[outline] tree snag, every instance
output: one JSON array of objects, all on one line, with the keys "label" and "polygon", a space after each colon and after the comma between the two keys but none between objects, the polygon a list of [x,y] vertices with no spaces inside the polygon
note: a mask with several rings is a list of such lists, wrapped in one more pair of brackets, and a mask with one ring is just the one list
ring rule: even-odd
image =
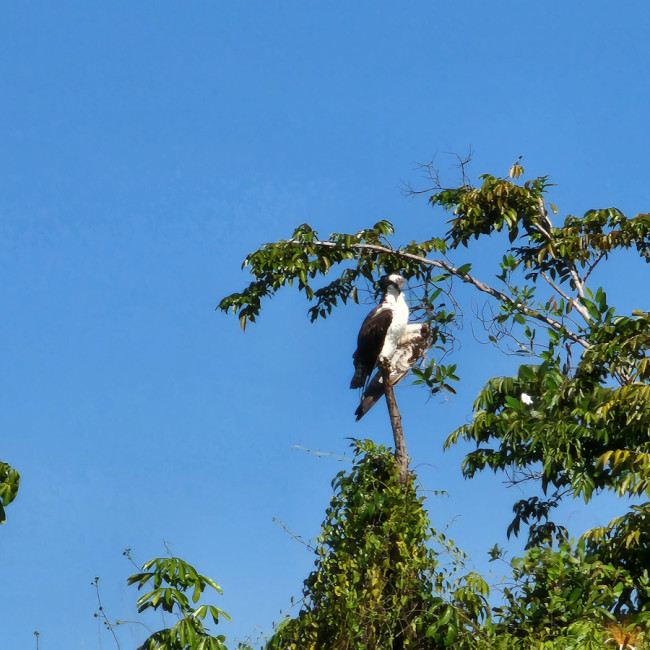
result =
[{"label": "tree snag", "polygon": [[382,373],[385,390],[385,396],[395,443],[395,450],[394,455],[396,464],[400,472],[400,481],[406,485],[409,476],[408,465],[408,457],[402,425],[401,416],[395,397],[392,383],[390,381],[390,361],[380,363],[380,369]]}]

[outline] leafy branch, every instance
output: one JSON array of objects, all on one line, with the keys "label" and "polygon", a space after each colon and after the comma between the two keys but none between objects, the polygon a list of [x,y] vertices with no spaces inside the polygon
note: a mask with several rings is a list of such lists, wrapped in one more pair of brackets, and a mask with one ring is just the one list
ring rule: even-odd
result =
[{"label": "leafy branch", "polygon": [[[143,612],[149,608],[178,613],[179,620],[170,628],[155,632],[140,646],[139,650],[181,650],[188,648],[195,650],[226,650],[224,635],[212,636],[202,622],[209,616],[216,626],[223,617],[227,622],[231,620],[227,613],[215,606],[203,604],[195,607],[207,586],[221,594],[222,590],[214,580],[198,573],[195,568],[177,557],[152,559],[144,564],[141,572],[131,575],[127,581],[128,585],[137,584],[138,591],[150,583],[153,588],[142,595],[137,602],[138,612]],[[192,595],[188,598],[186,591],[191,591]]]},{"label": "leafy branch", "polygon": [[20,483],[20,476],[17,470],[6,463],[0,461],[0,524],[4,523],[6,519],[5,512],[5,508],[16,498]]}]

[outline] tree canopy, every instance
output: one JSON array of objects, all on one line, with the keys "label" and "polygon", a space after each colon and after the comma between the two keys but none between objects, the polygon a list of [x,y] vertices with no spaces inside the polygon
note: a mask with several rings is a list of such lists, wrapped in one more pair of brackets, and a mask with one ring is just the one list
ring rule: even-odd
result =
[{"label": "tree canopy", "polygon": [[[259,317],[264,301],[286,286],[296,286],[309,300],[309,319],[324,318],[385,274],[399,273],[411,283],[412,318],[430,324],[434,358],[413,370],[415,380],[434,392],[453,389],[457,365],[447,364],[458,320],[458,280],[486,297],[486,307],[478,317],[496,347],[522,357],[516,376],[490,378],[474,402],[472,420],[448,434],[447,448],[462,440],[474,444],[461,465],[467,479],[487,469],[502,473],[511,481],[537,485],[537,495],[515,501],[508,535],[527,535],[527,555],[512,562],[513,582],[499,605],[488,606],[488,587],[480,576],[465,577],[465,584],[447,580],[432,546],[438,534],[430,527],[412,480],[396,488],[384,451],[369,443],[357,444],[355,470],[335,480],[335,493],[317,549],[317,570],[305,581],[305,601],[300,615],[281,624],[268,646],[280,648],[596,647],[606,639],[638,645],[650,617],[650,501],[650,424],[650,314],[641,303],[629,313],[619,311],[595,277],[621,251],[650,263],[650,213],[628,217],[616,208],[589,209],[581,216],[568,215],[554,224],[559,209],[546,199],[551,185],[547,175],[527,180],[518,161],[504,178],[484,173],[475,187],[464,178],[460,187],[433,187],[428,203],[450,216],[445,229],[434,228],[430,238],[395,246],[395,227],[386,220],[355,233],[333,233],[325,240],[308,224],[299,225],[289,238],[264,245],[243,261],[254,278],[246,288],[223,299],[218,309],[238,315],[242,329]],[[580,497],[587,503],[604,490],[620,495],[623,514],[604,527],[585,531],[578,541],[571,540],[562,522],[553,520],[553,512],[564,498]],[[466,258],[494,234],[503,248],[494,261],[496,284],[475,276]]]}]

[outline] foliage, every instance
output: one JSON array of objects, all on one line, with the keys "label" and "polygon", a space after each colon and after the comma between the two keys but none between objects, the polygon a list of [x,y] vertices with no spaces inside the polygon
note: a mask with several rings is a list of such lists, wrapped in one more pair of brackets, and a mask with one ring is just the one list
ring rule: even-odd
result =
[{"label": "foliage", "polygon": [[[552,185],[546,176],[520,181],[525,171],[518,161],[504,178],[484,174],[476,188],[465,181],[456,188],[435,187],[429,203],[451,214],[447,230],[423,241],[393,246],[393,224],[383,221],[355,234],[335,233],[324,240],[306,223],[297,228],[290,239],[264,245],[244,261],[255,279],[242,291],[223,298],[218,308],[238,314],[242,328],[258,318],[264,300],[286,285],[296,284],[310,302],[309,318],[327,317],[338,304],[359,299],[359,291],[385,273],[399,272],[412,283],[412,316],[430,322],[439,356],[414,374],[432,392],[446,388],[463,373],[455,364],[441,365],[441,356],[452,351],[460,295],[453,281],[459,280],[487,298],[480,318],[492,343],[501,351],[523,357],[516,376],[489,379],[475,401],[472,420],[450,434],[446,447],[465,440],[476,447],[463,460],[462,470],[467,479],[486,469],[504,473],[512,483],[528,482],[537,493],[515,502],[508,534],[518,535],[526,526],[528,554],[513,567],[515,587],[507,593],[503,607],[492,618],[485,614],[481,630],[501,629],[493,647],[526,647],[520,639],[544,639],[543,644],[583,647],[602,641],[605,625],[644,625],[643,616],[650,607],[650,504],[638,502],[650,496],[650,311],[619,312],[595,279],[614,255],[624,251],[650,263],[650,213],[628,217],[615,207],[587,210],[583,216],[567,215],[559,226],[551,220],[559,209],[545,198]],[[607,526],[585,532],[578,544],[569,544],[567,530],[551,516],[563,499],[579,497],[588,503],[605,490],[637,500],[621,505],[629,509]],[[356,593],[359,578],[321,560],[323,586],[331,576],[341,575],[342,584],[333,584],[323,605],[307,587],[307,607],[296,621],[317,621],[314,626],[344,624],[344,608],[335,614],[336,588]],[[489,284],[474,276],[470,263],[449,260],[488,237],[495,237],[504,247],[496,262],[496,284]],[[408,611],[418,612],[427,587],[412,588],[412,610],[392,606],[391,632],[406,642],[424,643],[420,628],[411,642]],[[551,579],[551,575],[570,576],[579,592],[562,580]],[[346,634],[370,634],[367,628],[356,631],[345,624]],[[349,533],[362,552],[366,540]],[[414,574],[424,585],[434,574]],[[393,552],[393,538],[387,537],[385,552]],[[298,622],[285,623],[293,635]],[[338,277],[321,282],[336,270]],[[358,609],[358,602],[341,600]],[[366,612],[371,622],[378,613]]]},{"label": "foliage", "polygon": [[154,632],[137,650],[227,650],[224,635],[214,636],[204,624],[205,619],[210,617],[216,626],[221,618],[231,621],[227,613],[213,605],[197,604],[206,588],[210,587],[221,594],[222,590],[214,580],[198,573],[194,567],[179,558],[169,557],[152,559],[144,564],[141,572],[131,575],[127,581],[129,585],[137,584],[138,591],[146,585],[153,587],[138,599],[137,606],[140,613],[150,608],[154,610],[160,609],[165,612],[176,614],[179,620],[171,627]]},{"label": "foliage", "polygon": [[[600,648],[605,640],[621,631],[641,640],[650,612],[622,616],[612,612],[622,591],[636,588],[632,571],[603,560],[589,550],[585,539],[573,545],[563,540],[556,549],[536,546],[511,562],[512,581],[503,591],[502,603],[490,609],[488,602],[490,588],[482,577],[466,568],[467,557],[444,534],[432,528],[412,478],[405,489],[388,450],[367,440],[354,442],[355,463],[351,473],[340,472],[333,481],[334,492],[316,548],[316,567],[305,581],[301,612],[280,622],[267,645],[267,650],[357,649],[376,648],[388,649],[477,648],[482,650],[545,648],[549,650]],[[500,555],[495,546],[494,559]]]},{"label": "foliage", "polygon": [[389,451],[367,440],[354,443],[355,465],[350,473],[340,472],[333,481],[335,492],[328,509],[316,550],[316,568],[305,581],[303,606],[298,616],[282,621],[266,647],[271,650],[398,648],[418,649],[444,647],[474,648],[477,636],[481,636],[481,623],[488,615],[488,586],[480,576],[464,568],[464,556],[445,535],[432,529],[423,507],[423,498],[417,494],[412,476],[405,487],[400,480],[399,472]]},{"label": "foliage", "polygon": [[0,525],[6,521],[5,509],[15,498],[19,489],[20,477],[19,473],[12,467],[6,463],[0,461]]},{"label": "foliage", "polygon": [[618,627],[628,627],[639,641],[650,617],[650,612],[627,616],[613,614],[620,594],[628,588],[634,588],[633,576],[624,568],[605,561],[587,550],[585,540],[573,545],[566,541],[560,542],[557,549],[546,547],[532,547],[523,558],[515,558],[512,563],[514,586],[504,590],[504,604],[492,609],[497,622],[494,630],[502,640],[508,639],[507,648],[530,648],[542,638],[547,648],[600,648],[607,637],[611,637]]}]

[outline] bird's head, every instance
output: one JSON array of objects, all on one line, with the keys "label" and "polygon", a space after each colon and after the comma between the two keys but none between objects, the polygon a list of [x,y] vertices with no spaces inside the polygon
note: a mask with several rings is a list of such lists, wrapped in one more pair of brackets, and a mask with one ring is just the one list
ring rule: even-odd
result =
[{"label": "bird's head", "polygon": [[391,274],[385,277],[385,283],[386,289],[390,284],[394,285],[401,291],[405,284],[405,279],[401,276],[397,274]]}]

